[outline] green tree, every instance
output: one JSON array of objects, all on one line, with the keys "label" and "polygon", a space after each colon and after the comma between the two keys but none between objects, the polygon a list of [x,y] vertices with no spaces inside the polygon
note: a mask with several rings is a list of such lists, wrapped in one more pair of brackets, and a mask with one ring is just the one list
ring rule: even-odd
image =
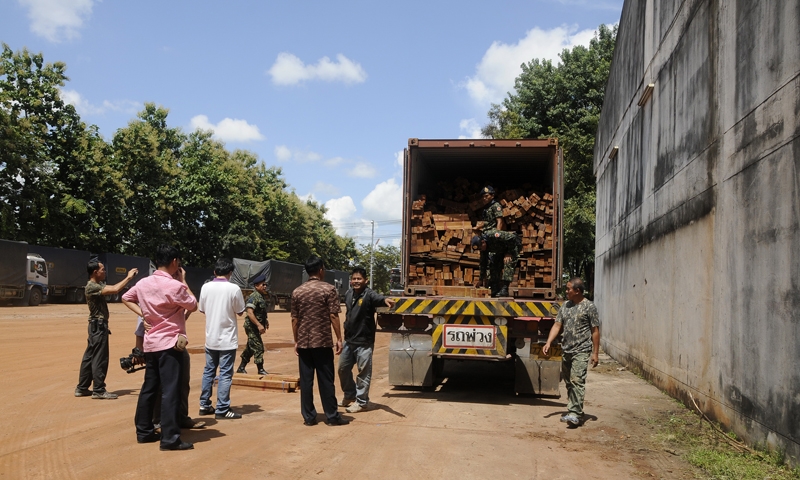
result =
[{"label": "green tree", "polygon": [[58,89],[68,79],[65,74],[66,66],[60,62],[45,64],[42,54],[31,54],[25,49],[14,53],[7,44],[3,44],[0,56],[0,205],[0,237],[35,243],[47,238],[54,220],[60,217],[61,188],[55,176],[58,167],[57,160],[69,154],[70,146],[78,142],[74,137],[80,133],[75,109],[61,100]]},{"label": "green tree", "polygon": [[565,174],[564,183],[564,256],[567,273],[571,276],[580,275],[592,286],[594,273],[594,244],[596,187],[593,172],[593,148],[618,28],[601,25],[588,47],[582,46],[566,49],[560,54],[561,64],[553,65],[551,61],[535,59],[522,66],[522,72],[515,82],[515,90],[500,104],[493,104],[488,114],[489,122],[481,131],[486,136],[496,138],[531,138],[558,137],[564,153]]},{"label": "green tree", "polygon": [[391,269],[399,265],[401,260],[400,248],[390,245],[379,245],[373,249],[371,245],[367,244],[359,246],[357,253],[353,260],[353,265],[359,265],[365,268],[369,276],[370,270],[370,256],[374,251],[374,256],[372,268],[372,273],[373,289],[378,292],[384,294],[388,294],[390,287],[390,277]]},{"label": "green tree", "polygon": [[180,166],[181,147],[186,137],[178,128],[169,128],[166,122],[168,110],[148,102],[136,120],[130,122],[127,127],[118,130],[113,137],[113,154],[112,165],[121,173],[125,187],[131,193],[127,201],[121,227],[123,231],[122,240],[117,250],[122,253],[150,257],[160,243],[174,243],[172,211],[177,203],[178,198],[176,186],[182,173]]}]

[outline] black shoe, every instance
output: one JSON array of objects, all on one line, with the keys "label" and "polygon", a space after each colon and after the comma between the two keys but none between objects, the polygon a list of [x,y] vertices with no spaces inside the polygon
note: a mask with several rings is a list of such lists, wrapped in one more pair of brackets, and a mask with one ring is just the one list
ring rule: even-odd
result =
[{"label": "black shoe", "polygon": [[347,425],[351,422],[341,417],[336,417],[335,419],[331,420],[326,420],[325,423],[326,425],[331,426]]},{"label": "black shoe", "polygon": [[315,419],[309,420],[305,420],[304,423],[305,426],[313,426],[318,424],[318,422],[315,417]]},{"label": "black shoe", "polygon": [[497,291],[495,295],[492,296],[496,297],[508,297],[509,295],[507,286],[503,286],[499,291]]},{"label": "black shoe", "polygon": [[161,435],[157,433],[154,432],[140,438],[137,438],[137,443],[141,444],[148,443],[153,443],[160,440],[161,439]]},{"label": "black shoe", "polygon": [[210,415],[215,413],[215,408],[213,407],[201,407],[199,410],[199,415],[203,416],[206,415]]},{"label": "black shoe", "polygon": [[233,411],[229,409],[228,411],[222,414],[217,414],[215,415],[215,419],[238,419],[242,418],[242,415]]},{"label": "black shoe", "polygon": [[236,371],[236,373],[242,374],[246,374],[245,366],[244,365],[240,365]]},{"label": "black shoe", "polygon": [[268,372],[264,369],[262,365],[258,365],[258,374],[261,375],[268,375]]},{"label": "black shoe", "polygon": [[201,429],[205,427],[206,423],[203,421],[198,421],[196,422],[192,420],[188,420],[190,421],[185,421],[180,423],[180,428],[183,429]]},{"label": "black shoe", "polygon": [[161,445],[160,448],[161,451],[165,451],[186,450],[193,449],[193,443],[180,441],[179,443],[171,445]]}]

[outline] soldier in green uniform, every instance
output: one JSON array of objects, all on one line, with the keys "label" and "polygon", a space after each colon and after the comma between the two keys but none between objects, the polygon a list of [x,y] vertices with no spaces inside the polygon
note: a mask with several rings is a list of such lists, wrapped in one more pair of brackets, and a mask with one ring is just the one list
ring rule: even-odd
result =
[{"label": "soldier in green uniform", "polygon": [[600,334],[600,324],[598,312],[594,303],[584,297],[585,286],[582,278],[574,277],[567,283],[566,294],[568,301],[563,304],[551,329],[547,341],[542,350],[545,355],[549,355],[550,347],[563,330],[561,343],[562,353],[562,370],[561,377],[564,381],[568,391],[568,413],[561,417],[561,421],[573,427],[581,425],[583,421],[583,409],[585,394],[585,385],[588,364],[595,368],[599,362]]},{"label": "soldier in green uniform", "polygon": [[262,274],[255,278],[253,281],[255,291],[247,298],[246,305],[246,319],[244,323],[244,328],[248,338],[246,347],[241,355],[241,363],[236,373],[246,373],[245,368],[251,357],[255,360],[259,375],[265,375],[269,373],[263,368],[263,363],[264,345],[261,336],[269,327],[269,323],[267,319],[268,297],[268,286],[264,275]]},{"label": "soldier in green uniform", "polygon": [[[519,237],[515,233],[506,231],[501,206],[494,198],[495,194],[495,189],[489,185],[480,190],[486,205],[483,214],[483,226],[482,235],[473,237],[471,244],[473,249],[479,249],[481,253],[480,274],[481,284],[485,284],[488,270],[488,278],[493,297],[509,296],[508,287],[513,279],[514,270],[519,257],[520,243]],[[510,255],[509,261],[505,262],[505,255]]]}]

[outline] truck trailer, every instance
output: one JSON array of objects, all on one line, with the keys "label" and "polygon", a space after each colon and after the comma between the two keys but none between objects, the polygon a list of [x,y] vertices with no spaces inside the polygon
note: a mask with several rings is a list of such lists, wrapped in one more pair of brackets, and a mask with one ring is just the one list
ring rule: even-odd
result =
[{"label": "truck trailer", "polygon": [[135,256],[112,253],[101,253],[96,256],[100,262],[104,264],[106,271],[106,284],[113,285],[123,280],[127,275],[130,269],[137,268],[139,273],[126,285],[125,289],[117,294],[106,296],[106,300],[110,302],[118,302],[124,293],[135,285],[139,280],[148,276],[156,270],[155,266],[148,258]]},{"label": "truck trailer", "polygon": [[[562,252],[563,166],[557,139],[530,140],[461,139],[455,140],[425,140],[410,138],[404,153],[403,207],[400,282],[405,288],[393,307],[379,311],[377,320],[381,331],[391,334],[389,357],[389,384],[396,386],[432,386],[445,361],[515,362],[516,393],[559,396],[561,349],[555,345],[546,357],[541,351],[561,304],[556,292],[561,285]],[[480,253],[471,251],[470,239],[481,230],[484,204],[480,190],[487,185],[495,187],[495,198],[502,206],[506,229],[517,233],[521,249],[508,297],[491,298],[489,289],[477,287],[480,276]]]},{"label": "truck trailer", "polygon": [[253,291],[252,280],[261,274],[265,275],[266,281],[269,286],[269,300],[268,310],[272,311],[279,306],[287,311],[291,311],[291,295],[294,289],[301,285],[303,281],[304,267],[301,265],[277,260],[257,261],[234,258],[233,262],[235,267],[230,281],[238,285],[246,296]]}]

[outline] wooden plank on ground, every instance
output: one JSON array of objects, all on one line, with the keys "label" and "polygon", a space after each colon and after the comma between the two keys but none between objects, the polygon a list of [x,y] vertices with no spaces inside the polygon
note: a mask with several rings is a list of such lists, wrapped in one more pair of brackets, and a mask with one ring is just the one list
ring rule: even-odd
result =
[{"label": "wooden plank on ground", "polygon": [[265,390],[277,390],[285,392],[294,392],[297,388],[299,381],[299,377],[286,375],[274,374],[263,375],[243,374],[235,373],[232,380],[232,385],[240,386]]}]

